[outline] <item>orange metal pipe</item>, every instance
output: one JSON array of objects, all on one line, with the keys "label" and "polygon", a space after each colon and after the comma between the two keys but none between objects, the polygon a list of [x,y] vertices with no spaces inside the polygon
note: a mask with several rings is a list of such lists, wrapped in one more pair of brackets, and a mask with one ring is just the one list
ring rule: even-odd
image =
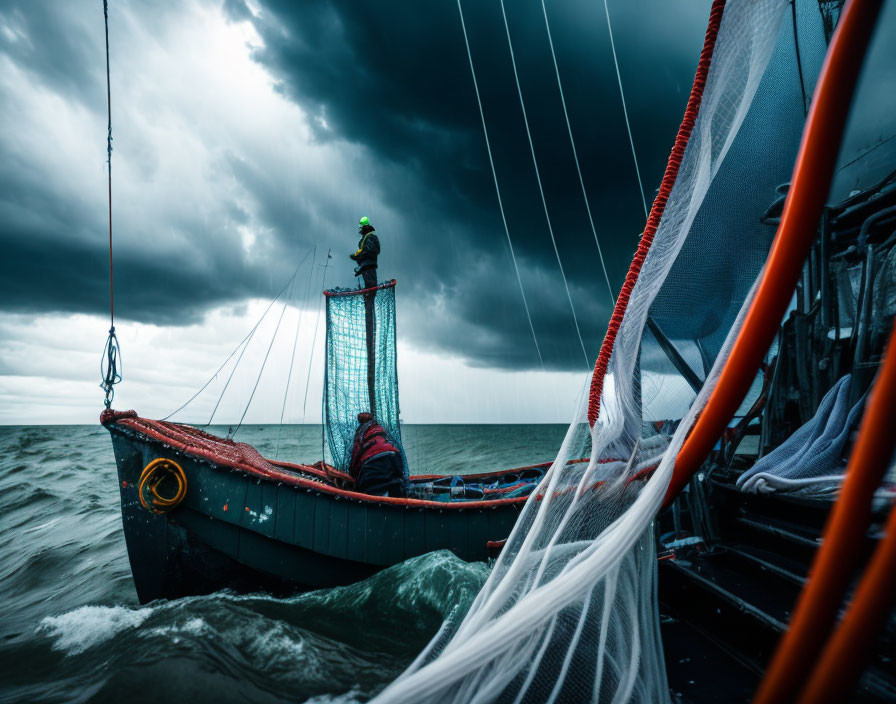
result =
[{"label": "orange metal pipe", "polygon": [[[822,544],[815,556],[808,579],[791,618],[789,627],[779,644],[754,701],[758,704],[793,701],[829,635],[855,566],[856,545],[863,539],[871,520],[873,494],[886,473],[896,442],[893,430],[896,413],[896,330],[895,326],[883,364],[868,400],[840,495],[825,526]],[[828,697],[824,687],[848,687],[861,672],[869,642],[859,640],[881,623],[868,621],[893,595],[891,586],[896,578],[896,513],[890,516],[890,533],[875,554],[867,575],[845,620],[824,652],[802,702],[846,701]],[[882,597],[879,590],[890,588]]]},{"label": "orange metal pipe", "polygon": [[743,400],[776,333],[793,293],[804,262],[815,238],[820,217],[827,198],[839,148],[857,78],[882,0],[850,0],[843,10],[824,62],[807,119],[780,225],[756,293],[715,389],[679,453],[664,504],[669,505],[704,461]]},{"label": "orange metal pipe", "polygon": [[[873,646],[886,621],[887,615],[896,601],[896,509],[891,509],[886,528],[886,536],[878,546],[855,594],[853,602],[840,625],[824,650],[808,683],[799,700],[799,704],[821,704],[847,701],[868,660]],[[896,387],[890,391],[896,395]]]}]

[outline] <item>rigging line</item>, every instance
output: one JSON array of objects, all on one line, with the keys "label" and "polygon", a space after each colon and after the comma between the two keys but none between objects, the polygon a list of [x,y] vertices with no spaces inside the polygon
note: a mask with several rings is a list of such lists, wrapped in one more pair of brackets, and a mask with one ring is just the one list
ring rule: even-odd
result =
[{"label": "rigging line", "polygon": [[[262,362],[260,369],[251,393],[240,419],[235,429],[228,433],[229,440],[233,438],[239,430],[244,420],[258,387],[261,378],[272,348],[275,341],[292,293],[291,289],[290,295],[285,298],[282,309],[265,355]],[[291,283],[294,287],[295,280],[298,270],[294,273]]]},{"label": "rigging line", "polygon": [[307,252],[305,256],[299,263],[291,278],[287,282],[268,306],[264,313],[245,339],[245,343],[223,388],[216,404],[208,421],[204,427],[211,425],[213,418],[234,375],[249,344],[260,324],[275,303],[294,280],[302,264],[311,252]]},{"label": "rigging line", "polygon": [[[279,458],[279,450],[283,421],[290,383],[295,360],[295,356],[302,319],[305,307],[301,306],[299,311],[289,369],[284,394],[283,402],[281,410],[280,423],[278,427],[278,434],[275,452],[275,459]],[[310,296],[311,285],[313,277],[314,265],[316,261],[316,243],[312,255],[311,272],[308,277],[307,287],[303,301],[307,301]]]},{"label": "rigging line", "polygon": [[[318,330],[321,313],[325,296],[321,296],[321,301],[319,305],[311,346],[311,352],[309,358],[309,362],[303,404],[302,424],[306,423],[305,422],[308,392],[315,348],[316,338]],[[331,250],[328,249],[327,258],[326,262],[323,268],[322,283],[322,289],[325,289],[325,285],[327,269],[331,258]]]},{"label": "rigging line", "polygon": [[538,186],[545,214],[548,229],[565,288],[578,338],[586,361],[586,365],[590,367],[590,359],[585,346],[572,300],[569,287],[562,264],[551,222],[538,166],[524,102],[512,45],[506,13],[504,5],[504,0],[500,0],[502,12],[516,86],[521,106],[526,131]]},{"label": "rigging line", "polygon": [[519,269],[509,231],[502,200],[485,120],[484,113],[479,91],[461,5],[461,0],[457,0],[463,34],[471,70],[472,78],[483,129],[491,171],[493,176],[499,208],[509,248],[520,290],[529,326],[543,371],[545,367],[535,331],[523,286]]},{"label": "rigging line", "polygon": [[801,57],[799,45],[798,33],[797,14],[795,0],[791,0],[792,17],[792,21],[794,40],[795,55],[802,97],[802,104],[804,111],[804,116],[808,114],[808,105],[804,79],[801,61]]},{"label": "rigging line", "polygon": [[[238,345],[234,349],[221,365],[199,390],[178,408],[160,420],[167,420],[175,415],[188,406],[194,400],[216,379],[219,374],[242,346],[249,341],[270,310],[289,285],[292,279],[284,285],[284,286],[276,296],[271,301],[262,315]],[[307,260],[307,253],[305,258]]]},{"label": "rigging line", "polygon": [[631,148],[645,216],[645,218],[649,218],[645,194],[637,157],[629,119],[618,60],[615,48],[614,38],[607,1],[608,0],[604,0],[604,5],[613,59],[617,77],[626,126]]},{"label": "rigging line", "polygon": [[[204,427],[210,426],[226,391],[230,383],[257,328],[257,324],[249,334],[235,363],[216,403],[208,422],[206,423]],[[267,315],[267,310],[262,318],[262,319]]]},{"label": "rigging line", "polygon": [[[253,334],[258,325],[265,316],[267,311],[265,312],[256,324],[231,353],[218,369],[194,395],[178,408],[160,420],[165,421],[177,414],[187,406],[194,400],[216,379],[218,375],[234,355],[247,341]],[[271,303],[271,305],[277,300],[275,299]]]},{"label": "rigging line", "polygon": [[894,134],[879,142],[868,149],[852,160],[843,165],[838,168],[837,173],[861,160],[869,154],[885,144],[896,138],[896,134]]},{"label": "rigging line", "polygon": [[108,1],[104,0],[103,4],[104,20],[107,90],[107,112],[108,116],[107,137],[108,199],[108,231],[109,253],[110,328],[100,366],[102,380],[100,386],[105,392],[104,407],[110,411],[114,396],[114,386],[122,381],[122,374],[120,369],[121,355],[120,347],[115,330],[114,319],[114,280],[112,238],[112,184],[111,165],[112,143],[111,97],[110,62],[108,21]]},{"label": "rigging line", "polygon": [[542,6],[550,49],[558,85],[564,117],[568,131],[570,142],[589,222],[592,230],[600,261],[611,301],[611,312],[615,305],[615,298],[597,233],[585,186],[569,117],[560,75],[544,0],[542,0]]},{"label": "rigging line", "polygon": [[114,297],[112,243],[112,185],[111,166],[112,144],[111,96],[108,20],[108,0],[103,0],[105,35],[107,94],[107,113],[108,117],[107,136],[107,159],[108,181],[108,222],[109,244],[110,286],[110,319],[112,331],[114,331]]}]

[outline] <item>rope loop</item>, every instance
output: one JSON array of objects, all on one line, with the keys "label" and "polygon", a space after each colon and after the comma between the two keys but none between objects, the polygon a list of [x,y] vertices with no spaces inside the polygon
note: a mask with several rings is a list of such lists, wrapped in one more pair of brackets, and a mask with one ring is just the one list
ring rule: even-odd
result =
[{"label": "rope loop", "polygon": [[[142,471],[138,484],[138,496],[141,504],[145,509],[158,514],[165,513],[177,507],[185,498],[187,491],[187,480],[183,469],[176,461],[165,458],[157,458],[149,463]],[[174,490],[166,496],[161,492],[166,488]]]},{"label": "rope loop", "polygon": [[122,381],[122,375],[119,369],[121,356],[120,349],[114,326],[109,329],[109,334],[104,350],[101,362],[101,376],[102,380],[100,386],[105,391],[105,398],[104,402],[106,409],[110,408],[114,398],[114,386]]}]

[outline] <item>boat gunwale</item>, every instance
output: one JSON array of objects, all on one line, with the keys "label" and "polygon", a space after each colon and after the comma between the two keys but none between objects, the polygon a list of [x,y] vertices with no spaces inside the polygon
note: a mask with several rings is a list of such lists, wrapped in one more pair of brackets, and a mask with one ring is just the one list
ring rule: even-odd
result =
[{"label": "boat gunwale", "polygon": [[[325,478],[326,474],[316,467],[264,459],[273,469],[266,471],[246,463],[228,459],[198,445],[190,445],[142,424],[156,422],[135,415],[113,412],[109,417],[101,418],[101,422],[107,430],[127,435],[133,434],[170,448],[180,453],[209,464],[213,467],[235,471],[263,480],[276,482],[333,496],[335,500],[344,499],[366,503],[397,507],[425,509],[473,510],[492,509],[504,506],[521,506],[533,494],[509,498],[442,502],[423,499],[375,496],[340,488],[292,473],[292,469]],[[547,463],[477,475],[466,475],[472,477],[495,476],[548,466],[553,463]],[[443,478],[454,475],[421,475],[414,479],[433,477]],[[219,441],[224,440],[203,431],[198,431]],[[198,430],[191,426],[183,425],[192,430]]]}]

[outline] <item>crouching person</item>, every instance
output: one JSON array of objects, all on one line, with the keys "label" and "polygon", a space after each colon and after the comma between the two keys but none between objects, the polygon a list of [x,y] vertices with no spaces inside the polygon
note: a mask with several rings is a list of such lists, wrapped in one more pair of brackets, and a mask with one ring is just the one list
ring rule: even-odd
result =
[{"label": "crouching person", "polygon": [[399,497],[406,497],[402,457],[399,450],[389,441],[385,429],[375,421],[370,413],[359,413],[358,418],[359,426],[355,434],[349,473],[356,480],[356,491],[372,495]]}]

